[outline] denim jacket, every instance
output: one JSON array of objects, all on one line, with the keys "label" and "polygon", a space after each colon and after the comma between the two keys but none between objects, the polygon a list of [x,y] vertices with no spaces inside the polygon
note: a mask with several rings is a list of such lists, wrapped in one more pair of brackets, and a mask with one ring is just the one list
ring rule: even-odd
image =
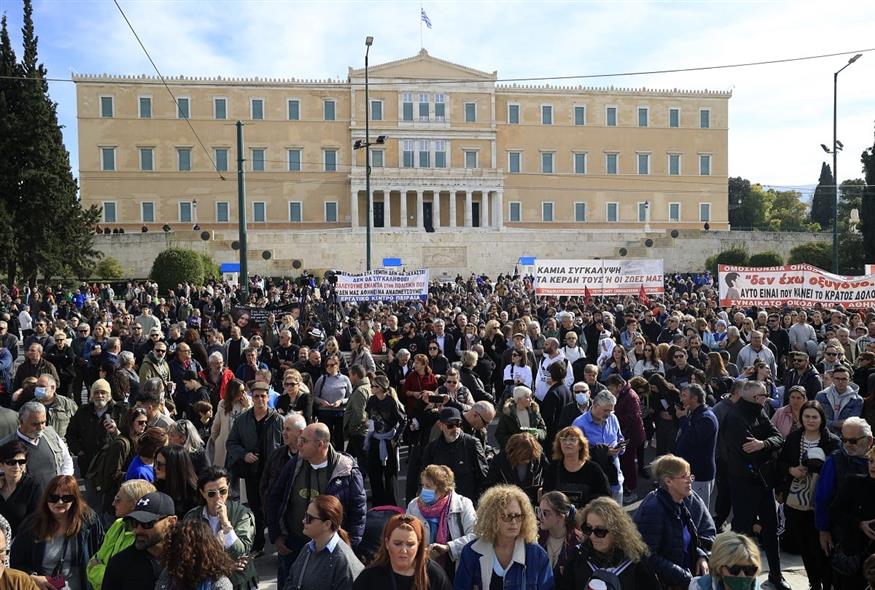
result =
[{"label": "denim jacket", "polygon": [[[510,567],[506,571],[503,586],[504,590],[553,590],[555,584],[549,558],[545,550],[536,543],[526,543],[521,539],[517,539]],[[454,590],[488,590],[492,576],[495,553],[493,544],[476,538],[463,548],[454,580]]]}]

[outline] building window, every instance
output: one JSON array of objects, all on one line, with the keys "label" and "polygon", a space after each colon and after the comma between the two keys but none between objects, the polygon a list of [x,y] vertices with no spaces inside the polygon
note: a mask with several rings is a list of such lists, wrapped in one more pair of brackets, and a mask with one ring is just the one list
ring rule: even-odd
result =
[{"label": "building window", "polygon": [[287,101],[288,116],[288,120],[292,120],[295,121],[300,120],[300,101],[296,99],[291,99]]},{"label": "building window", "polygon": [[711,175],[711,155],[699,154],[699,174],[703,176],[707,176]]},{"label": "building window", "polygon": [[230,206],[228,202],[216,202],[216,221],[219,223],[230,223]]},{"label": "building window", "polygon": [[262,148],[255,148],[251,150],[251,167],[252,171],[265,171],[265,156],[266,150]]},{"label": "building window", "polygon": [[289,221],[293,223],[298,223],[302,222],[302,203],[297,201],[289,202]]},{"label": "building window", "polygon": [[508,104],[507,119],[508,124],[520,124],[520,105],[516,104]]},{"label": "building window", "polygon": [[139,97],[139,117],[142,118],[147,119],[152,117],[152,97]]},{"label": "building window", "polygon": [[227,119],[227,98],[221,98],[217,97],[213,99],[214,111],[214,119],[221,120]]},{"label": "building window", "polygon": [[680,175],[681,171],[681,154],[669,154],[668,161],[669,175],[674,176]]},{"label": "building window", "polygon": [[614,175],[618,174],[618,154],[614,153],[605,154],[605,168],[606,174],[610,175]]},{"label": "building window", "polygon": [[586,116],[585,118],[586,111],[585,106],[574,106],[574,125],[579,126],[585,125]]},{"label": "building window", "polygon": [[522,222],[522,203],[520,202],[514,201],[509,203],[509,222]]},{"label": "building window", "polygon": [[553,208],[554,210],[554,202],[542,202],[542,222],[550,222],[554,221]]},{"label": "building window", "polygon": [[191,148],[177,148],[177,152],[178,168],[179,171],[190,171],[192,167],[191,156],[192,156],[192,152]]},{"label": "building window", "polygon": [[266,202],[253,202],[253,221],[257,223],[262,223],[266,222]]},{"label": "building window", "polygon": [[606,203],[606,222],[619,222],[619,204],[615,202]]},{"label": "building window", "polygon": [[180,201],[178,209],[178,219],[180,223],[191,223],[193,218],[192,212],[193,208],[192,203],[188,201]]},{"label": "building window", "polygon": [[637,219],[639,223],[647,223],[647,214],[649,206],[648,202],[637,202]]},{"label": "building window", "polygon": [[333,100],[323,100],[323,119],[326,121],[336,121],[336,102]]},{"label": "building window", "polygon": [[379,100],[371,100],[371,109],[370,116],[372,121],[383,121],[383,102]]},{"label": "building window", "polygon": [[293,172],[301,172],[301,159],[302,149],[290,149],[287,151],[288,161],[288,171]]},{"label": "building window", "polygon": [[574,205],[574,220],[579,223],[586,221],[586,202],[575,202]]},{"label": "building window", "polygon": [[214,158],[217,171],[228,171],[229,161],[229,148],[215,148],[214,151]]},{"label": "building window", "polygon": [[669,108],[669,128],[679,128],[680,116],[680,108]]},{"label": "building window", "polygon": [[112,118],[114,115],[114,98],[111,96],[100,96],[100,114],[102,118]]},{"label": "building window", "polygon": [[573,153],[574,171],[575,174],[586,174],[586,153]]},{"label": "building window", "polygon": [[380,168],[384,167],[384,158],[385,154],[384,150],[370,150],[371,162],[371,166]]},{"label": "building window", "polygon": [[434,95],[435,103],[434,107],[435,111],[435,120],[439,122],[444,122],[446,118],[446,95],[441,93]]},{"label": "building window", "polygon": [[673,202],[668,204],[668,212],[669,222],[675,223],[680,222],[681,218],[681,204],[677,202]]},{"label": "building window", "polygon": [[430,168],[430,148],[428,140],[419,140],[419,168]]},{"label": "building window", "polygon": [[252,120],[264,120],[264,99],[258,98],[250,99],[250,115]]},{"label": "building window", "polygon": [[402,93],[402,121],[413,121],[413,97],[412,93]]},{"label": "building window", "polygon": [[402,168],[414,168],[414,144],[413,140],[402,140]]},{"label": "building window", "polygon": [[649,121],[649,109],[646,107],[638,107],[638,127],[648,127]]},{"label": "building window", "polygon": [[508,152],[508,169],[509,173],[521,173],[521,160],[522,156],[521,152],[515,151],[517,152]]},{"label": "building window", "polygon": [[186,97],[177,97],[177,118],[184,119],[189,119],[191,115],[190,110],[190,99]]},{"label": "building window", "polygon": [[637,154],[637,173],[640,175],[646,175],[650,174],[650,154]]},{"label": "building window", "polygon": [[554,171],[554,152],[541,152],[541,172],[545,174],[552,174]]},{"label": "building window", "polygon": [[419,94],[419,105],[418,112],[420,121],[429,121],[429,94]]},{"label": "building window", "polygon": [[710,109],[700,109],[700,128],[706,129],[710,128]]},{"label": "building window", "polygon": [[101,152],[101,171],[116,171],[116,147],[104,147],[100,148]]},{"label": "building window", "polygon": [[338,216],[337,209],[337,202],[331,201],[327,201],[324,208],[325,216],[325,223],[337,223]]},{"label": "building window", "polygon": [[470,102],[464,104],[465,114],[465,122],[470,123],[476,122],[476,103]]},{"label": "building window", "polygon": [[139,148],[140,171],[154,171],[153,152],[153,148]]},{"label": "building window", "polygon": [[542,105],[541,109],[542,115],[542,125],[553,125],[553,109],[551,105]]},{"label": "building window", "polygon": [[711,204],[709,203],[699,203],[699,222],[710,222],[710,218]]},{"label": "building window", "polygon": [[155,220],[155,207],[153,202],[141,202],[141,223],[153,223]]},{"label": "building window", "polygon": [[478,168],[478,152],[475,150],[464,150],[464,158],[465,168],[469,169],[473,169]]},{"label": "building window", "polygon": [[605,118],[606,116],[606,126],[610,126],[613,127],[617,126],[617,107],[606,107]]},{"label": "building window", "polygon": [[435,168],[445,168],[448,166],[447,159],[447,148],[445,140],[435,140]]},{"label": "building window", "polygon": [[337,172],[337,149],[323,149],[324,161],[324,172]]},{"label": "building window", "polygon": [[116,223],[117,218],[116,215],[116,203],[113,201],[105,201],[102,203],[103,219],[103,223]]}]

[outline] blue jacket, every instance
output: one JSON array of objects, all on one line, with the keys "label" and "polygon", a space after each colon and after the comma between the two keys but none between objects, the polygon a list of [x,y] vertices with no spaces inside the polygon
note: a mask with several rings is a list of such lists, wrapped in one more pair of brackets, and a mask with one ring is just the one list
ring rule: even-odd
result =
[{"label": "blue jacket", "polygon": [[681,517],[680,504],[674,502],[669,493],[662,488],[649,493],[642,502],[634,516],[634,521],[644,541],[652,550],[647,559],[663,586],[688,586],[692,578],[692,571],[698,558],[706,556],[716,536],[715,526],[707,507],[699,496],[694,492],[688,497],[683,499],[683,503],[689,511],[699,539],[695,557],[688,556],[684,546],[683,531],[684,525]]},{"label": "blue jacket", "polygon": [[702,404],[686,416],[680,419],[678,436],[676,443],[676,454],[690,462],[692,473],[697,481],[713,481],[716,473],[716,464],[715,460],[718,423],[716,416],[713,411]]},{"label": "blue jacket", "polygon": [[864,457],[852,457],[846,454],[842,445],[832,452],[822,467],[815,487],[814,498],[815,525],[818,531],[831,531],[831,524],[830,507],[838,490],[840,482],[845,480],[848,475],[866,474],[868,469],[868,460]]},{"label": "blue jacket", "polygon": [[[815,399],[822,405],[827,421],[827,426],[831,432],[841,437],[841,426],[835,423],[844,420],[849,417],[861,417],[863,406],[863,398],[856,392],[851,390],[850,385],[846,393],[840,396],[832,386],[818,393]],[[840,410],[836,413],[834,404],[839,406]]]},{"label": "blue jacket", "polygon": [[[555,583],[549,558],[545,550],[536,543],[529,544],[517,538],[511,565],[505,574],[503,590],[553,590]],[[476,586],[481,590],[488,590],[492,574],[495,554],[492,543],[476,539],[466,545],[462,550],[454,580],[454,590],[470,590]]]},{"label": "blue jacket", "polygon": [[6,347],[0,346],[0,381],[8,398],[11,399],[12,391],[12,370],[13,360],[11,353]]}]

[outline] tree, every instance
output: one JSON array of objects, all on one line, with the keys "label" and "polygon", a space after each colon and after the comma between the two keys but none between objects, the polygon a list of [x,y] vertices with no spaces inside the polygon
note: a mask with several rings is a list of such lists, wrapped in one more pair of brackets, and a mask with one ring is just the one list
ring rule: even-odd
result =
[{"label": "tree", "polygon": [[835,187],[835,181],[830,167],[825,161],[822,165],[819,181],[812,200],[810,219],[812,223],[817,223],[823,228],[832,227],[836,192]]},{"label": "tree", "polygon": [[718,265],[723,264],[739,266],[747,266],[749,259],[748,251],[743,247],[737,246],[721,252],[706,259],[705,264],[705,268],[710,272],[712,276],[716,277],[718,272]]},{"label": "tree", "polygon": [[809,223],[807,219],[808,215],[807,207],[800,199],[801,193],[794,191],[777,191],[769,189],[771,197],[771,207],[769,213],[769,228],[775,231],[820,231],[820,226],[816,223]]},{"label": "tree", "polygon": [[832,266],[832,244],[827,242],[809,242],[811,243],[802,244],[791,249],[787,262],[789,264],[801,264],[806,263],[825,270],[831,270]]},{"label": "tree", "polygon": [[748,261],[748,266],[760,268],[776,266],[782,266],[784,263],[783,257],[779,254],[773,251],[767,251],[751,255]]},{"label": "tree", "polygon": [[124,271],[118,260],[113,257],[109,256],[102,259],[95,267],[94,276],[98,278],[109,279],[118,279],[124,277]]},{"label": "tree", "polygon": [[750,181],[739,177],[733,177],[728,179],[728,200],[729,220],[730,226],[747,227],[752,227],[744,217],[742,210],[742,206],[750,192],[751,186]]},{"label": "tree", "polygon": [[863,248],[864,252],[863,258],[865,263],[875,264],[875,145],[862,152],[861,159],[865,177],[865,189],[861,195],[860,218],[859,229],[862,235]]},{"label": "tree", "polygon": [[204,261],[201,254],[193,250],[182,248],[170,248],[161,252],[154,261],[150,274],[150,278],[158,283],[160,293],[165,293],[170,289],[175,289],[178,284],[188,282],[194,284],[202,284],[204,277]]}]

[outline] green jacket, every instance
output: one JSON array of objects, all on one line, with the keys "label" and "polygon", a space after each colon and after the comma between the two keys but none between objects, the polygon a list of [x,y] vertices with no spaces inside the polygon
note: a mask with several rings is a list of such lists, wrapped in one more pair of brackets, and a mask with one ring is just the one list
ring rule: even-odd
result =
[{"label": "green jacket", "polygon": [[106,533],[102,544],[99,550],[89,562],[87,568],[87,578],[94,590],[101,590],[102,583],[106,567],[109,561],[113,556],[132,545],[134,541],[134,534],[125,527],[124,520],[120,518],[115,521]]},{"label": "green jacket", "polygon": [[[502,412],[499,417],[499,422],[495,432],[495,438],[503,451],[509,438],[515,434],[522,432],[519,420],[516,413],[515,403],[513,399],[509,399],[505,404]],[[535,430],[532,433],[539,442],[544,446],[546,437],[546,427],[543,419],[540,413],[537,403],[533,401],[528,409],[529,423],[531,428]]]},{"label": "green jacket", "polygon": [[51,405],[47,406],[47,425],[52,426],[62,438],[66,437],[67,430],[71,420],[78,408],[74,400],[57,393]]},{"label": "green jacket", "polygon": [[[237,537],[233,544],[225,549],[226,553],[235,561],[251,550],[255,527],[254,517],[251,511],[244,505],[236,501],[228,500],[226,506],[229,520]],[[229,578],[235,590],[247,590],[258,587],[258,577],[255,566],[254,560],[250,559],[244,571],[234,571]],[[191,510],[184,516],[183,520],[200,520],[210,525],[205,515],[204,506],[200,506]]]},{"label": "green jacket", "polygon": [[371,393],[371,387],[369,378],[365,377],[360,380],[351,393],[345,408],[343,419],[343,432],[346,437],[353,436],[366,436],[368,431],[366,405]]}]

